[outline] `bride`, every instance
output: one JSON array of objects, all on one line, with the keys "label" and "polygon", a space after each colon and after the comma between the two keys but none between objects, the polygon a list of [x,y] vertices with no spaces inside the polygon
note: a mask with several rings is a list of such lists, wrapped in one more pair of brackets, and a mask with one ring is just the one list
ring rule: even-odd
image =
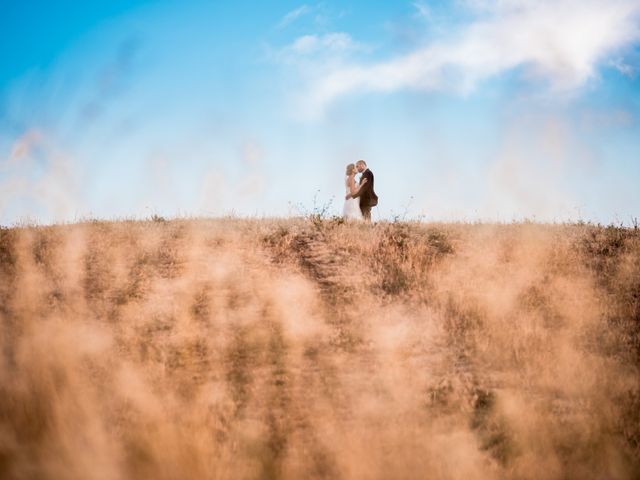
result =
[{"label": "bride", "polygon": [[[356,195],[360,189],[366,183],[367,179],[363,179],[360,185],[356,185],[355,178],[356,171],[355,164],[348,164],[346,168],[346,175],[345,179],[346,195]],[[348,219],[362,220],[363,218],[359,204],[359,198],[350,198],[345,200],[343,211],[343,218]]]}]

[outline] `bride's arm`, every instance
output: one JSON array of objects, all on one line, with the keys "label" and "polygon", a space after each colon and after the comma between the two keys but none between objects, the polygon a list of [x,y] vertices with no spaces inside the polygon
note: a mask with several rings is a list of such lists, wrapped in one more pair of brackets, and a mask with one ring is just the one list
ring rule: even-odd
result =
[{"label": "bride's arm", "polygon": [[355,186],[355,180],[351,179],[350,184],[350,188],[351,198],[356,198],[354,196],[358,194],[359,192],[367,182],[367,178],[363,178],[362,181],[359,186]]},{"label": "bride's arm", "polygon": [[354,197],[351,197],[358,192],[359,188],[355,184],[355,176],[350,176],[348,181],[349,193],[345,196],[345,200],[347,200]]}]

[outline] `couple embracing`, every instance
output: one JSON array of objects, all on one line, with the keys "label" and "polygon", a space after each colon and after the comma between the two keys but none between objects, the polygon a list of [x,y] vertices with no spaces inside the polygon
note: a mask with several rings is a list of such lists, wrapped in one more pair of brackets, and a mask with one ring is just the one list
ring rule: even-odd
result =
[{"label": "couple embracing", "polygon": [[[343,210],[343,218],[350,219],[371,221],[371,207],[378,205],[378,197],[374,191],[374,176],[364,160],[360,160],[353,164],[347,165],[345,182],[346,192],[345,202]],[[356,173],[361,173],[359,184],[355,179]]]}]

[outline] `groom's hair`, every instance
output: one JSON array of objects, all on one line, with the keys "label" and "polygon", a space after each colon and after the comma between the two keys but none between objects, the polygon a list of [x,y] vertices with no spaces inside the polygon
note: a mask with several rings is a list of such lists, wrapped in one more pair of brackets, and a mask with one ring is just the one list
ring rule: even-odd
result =
[{"label": "groom's hair", "polygon": [[366,162],[363,160],[359,160],[355,163],[358,164],[364,164],[362,165],[367,166]]}]

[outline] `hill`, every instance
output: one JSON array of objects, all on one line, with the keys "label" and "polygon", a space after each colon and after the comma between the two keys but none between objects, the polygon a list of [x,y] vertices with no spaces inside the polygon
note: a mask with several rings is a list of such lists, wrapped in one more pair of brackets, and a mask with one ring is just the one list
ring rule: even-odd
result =
[{"label": "hill", "polygon": [[372,226],[331,220],[171,220],[149,221],[96,222],[44,227],[30,226],[0,230],[0,477],[56,479],[183,478],[380,478],[485,479],[638,478],[640,471],[640,234],[639,230],[589,225],[380,223]]}]

